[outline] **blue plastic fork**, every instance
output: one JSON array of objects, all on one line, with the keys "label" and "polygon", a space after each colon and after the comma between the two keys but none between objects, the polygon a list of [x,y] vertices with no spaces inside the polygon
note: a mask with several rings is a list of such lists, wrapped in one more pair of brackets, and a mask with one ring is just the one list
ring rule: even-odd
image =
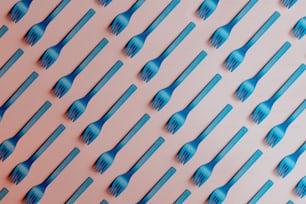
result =
[{"label": "blue plastic fork", "polygon": [[291,200],[288,200],[286,204],[293,204],[295,203]]},{"label": "blue plastic fork", "polygon": [[148,61],[144,66],[140,72],[140,75],[142,79],[146,82],[149,82],[158,72],[163,62],[180,44],[190,33],[195,27],[196,26],[194,23],[190,22],[180,33],[171,43],[159,56],[153,59]]},{"label": "blue plastic fork", "polygon": [[293,27],[292,31],[295,37],[299,39],[301,39],[306,33],[306,16],[298,20],[294,27]]},{"label": "blue plastic fork", "polygon": [[158,111],[159,111],[169,102],[172,95],[175,90],[190,74],[202,61],[206,56],[208,54],[204,51],[201,51],[186,68],[168,87],[164,88],[157,92],[155,96],[153,98],[151,103],[152,107]]},{"label": "blue plastic fork", "polygon": [[243,102],[253,93],[255,89],[257,84],[260,80],[275,64],[288,50],[291,46],[292,45],[288,42],[285,42],[282,46],[272,57],[261,69],[261,70],[256,73],[253,77],[242,82],[236,91],[235,96],[242,102]]},{"label": "blue plastic fork", "polygon": [[65,126],[61,124],[61,125],[58,126],[52,133],[36,151],[26,160],[17,164],[11,172],[9,177],[12,182],[17,185],[27,176],[33,164],[46,150],[49,146],[53,144],[53,143],[65,129]]},{"label": "blue plastic fork", "polygon": [[203,185],[209,178],[213,172],[213,171],[215,167],[226,155],[241,139],[247,132],[249,130],[245,127],[242,127],[233,137],[222,149],[211,161],[207,163],[200,166],[195,172],[193,176],[193,183],[199,187]]},{"label": "blue plastic fork", "polygon": [[199,17],[200,17],[204,20],[206,20],[216,9],[218,5],[219,1],[220,0],[204,0],[203,2],[198,9],[198,13]]},{"label": "blue plastic fork", "polygon": [[22,19],[26,14],[27,13],[32,2],[32,0],[20,0],[15,4],[9,12],[9,16],[12,21],[16,23]]},{"label": "blue plastic fork", "polygon": [[100,203],[101,204],[109,204],[107,200],[103,199]]},{"label": "blue plastic fork", "polygon": [[280,16],[280,13],[276,11],[269,17],[269,18],[260,28],[243,46],[231,52],[226,59],[224,63],[225,67],[230,71],[232,72],[233,71],[242,63],[248,51],[263,35],[276,21]]},{"label": "blue plastic fork", "polygon": [[280,176],[284,178],[285,177],[293,170],[299,158],[304,152],[306,149],[306,143],[304,140],[304,143],[293,153],[289,155],[288,155],[281,160],[277,167],[277,171]]},{"label": "blue plastic fork", "polygon": [[74,204],[77,199],[82,195],[89,186],[93,183],[93,179],[90,177],[88,177],[76,190],[72,195],[65,203],[66,204]]},{"label": "blue plastic fork", "polygon": [[299,0],[281,0],[281,3],[286,7],[289,9]]},{"label": "blue plastic fork", "polygon": [[0,191],[0,201],[4,199],[3,198],[9,193],[9,190],[8,189],[4,187],[4,189],[3,187]]},{"label": "blue plastic fork", "polygon": [[10,57],[0,69],[0,78],[3,77],[3,76],[15,63],[24,53],[25,52],[21,49],[17,49],[14,54]]},{"label": "blue plastic fork", "polygon": [[96,121],[91,123],[86,127],[81,136],[82,140],[87,144],[89,144],[93,142],[99,135],[101,131],[103,126],[121,106],[125,103],[132,94],[136,91],[137,87],[136,85],[132,84],[120,97],[112,106],[100,119]]},{"label": "blue plastic fork", "polygon": [[121,149],[133,138],[136,134],[147,122],[150,118],[151,117],[147,114],[144,114],[128,132],[120,141],[120,142],[115,145],[112,149],[101,154],[95,163],[95,169],[101,174],[102,174],[111,166],[114,161],[116,156]]},{"label": "blue plastic fork", "polygon": [[95,13],[95,12],[93,9],[89,9],[86,13],[78,22],[59,43],[47,49],[42,55],[39,60],[40,65],[46,69],[47,69],[53,65],[54,63],[58,58],[62,49],[81,29],[92,17]]},{"label": "blue plastic fork", "polygon": [[251,114],[251,118],[255,123],[259,124],[268,116],[271,111],[274,104],[288,89],[299,77],[299,76],[303,74],[303,73],[306,69],[306,65],[303,64],[299,66],[299,67],[287,80],[273,95],[272,97],[271,97],[267,100],[258,104]]},{"label": "blue plastic fork", "polygon": [[301,198],[303,198],[306,194],[306,176],[304,176],[304,177],[300,179],[300,180],[295,187],[295,193]]},{"label": "blue plastic fork", "polygon": [[27,89],[35,80],[38,76],[39,75],[35,72],[32,72],[27,78],[18,88],[6,101],[0,108],[0,123],[7,109],[14,104],[14,103]]},{"label": "blue plastic fork", "polygon": [[186,199],[191,195],[191,193],[187,188],[176,200],[174,203],[175,204],[183,204]]},{"label": "blue plastic fork", "polygon": [[41,38],[50,22],[63,10],[70,1],[71,0],[62,0],[48,16],[42,21],[34,25],[29,29],[24,38],[27,43],[32,46],[38,42]]},{"label": "blue plastic fork", "polygon": [[37,185],[32,187],[27,193],[24,199],[27,204],[35,204],[39,202],[43,196],[47,188],[59,175],[72,161],[79,153],[81,151],[77,148],[74,148],[65,158],[56,168],[43,182]]},{"label": "blue plastic fork", "polygon": [[248,203],[249,204],[256,204],[263,196],[273,185],[274,184],[272,180],[269,179],[269,180],[265,182],[265,183],[256,193],[250,200]]},{"label": "blue plastic fork", "polygon": [[230,22],[225,25],[222,26],[215,30],[215,31],[210,38],[210,41],[211,45],[218,49],[221,45],[222,46],[229,37],[232,30],[235,25],[245,16],[258,1],[259,0],[249,0],[248,2]]},{"label": "blue plastic fork", "polygon": [[73,102],[70,106],[67,111],[67,114],[68,118],[74,122],[84,113],[87,107],[87,106],[91,100],[104,86],[119,70],[122,66],[124,64],[120,61],[117,61],[111,68],[96,84],[85,96]]},{"label": "blue plastic fork", "polygon": [[127,27],[132,16],[142,5],[146,0],[137,0],[128,10],[117,15],[113,20],[110,25],[110,29],[113,34],[118,35]]},{"label": "blue plastic fork", "polygon": [[217,74],[208,82],[208,83],[198,94],[185,108],[178,112],[177,112],[171,116],[166,125],[167,130],[172,134],[174,134],[182,127],[186,120],[188,116],[188,115],[201,101],[215,86],[221,79],[222,78],[221,75]]},{"label": "blue plastic fork", "polygon": [[8,30],[8,27],[5,25],[4,25],[0,27],[0,38],[2,38]]},{"label": "blue plastic fork", "polygon": [[198,148],[198,147],[201,143],[214,129],[228,114],[232,109],[232,106],[228,104],[217,114],[217,115],[210,123],[200,134],[200,135],[193,140],[184,144],[178,152],[177,155],[177,159],[183,164],[185,164],[195,155]]},{"label": "blue plastic fork", "polygon": [[142,49],[147,38],[159,25],[171,12],[180,2],[180,0],[172,0],[168,5],[159,15],[143,32],[137,35],[136,35],[129,40],[125,47],[125,51],[128,56],[132,58],[133,57]]},{"label": "blue plastic fork", "polygon": [[72,86],[75,79],[87,66],[103,49],[108,43],[108,40],[105,38],[103,38],[90,52],[81,62],[71,73],[67,75],[60,78],[54,86],[53,89],[53,93],[59,98],[63,97],[70,89]]},{"label": "blue plastic fork", "polygon": [[228,193],[231,188],[253,165],[261,156],[263,151],[257,150],[243,165],[228,182],[224,185],[215,189],[210,195],[208,199],[208,204],[221,204],[225,200]]},{"label": "blue plastic fork", "polygon": [[146,162],[159,148],[164,142],[165,141],[163,137],[159,137],[152,145],[141,157],[127,172],[116,177],[111,184],[109,188],[109,192],[116,197],[120,195],[126,188],[127,187],[129,182],[132,177]]},{"label": "blue plastic fork", "polygon": [[304,99],[303,101],[294,111],[285,121],[273,127],[268,133],[265,138],[266,143],[270,146],[273,147],[274,147],[284,138],[287,129],[294,120],[305,110],[306,106],[306,100]]},{"label": "blue plastic fork", "polygon": [[150,190],[141,200],[136,203],[138,204],[145,204],[160,190],[171,177],[175,174],[176,170],[174,167],[170,167],[167,171],[159,180]]},{"label": "blue plastic fork", "polygon": [[113,1],[111,0],[99,0],[97,1],[105,7],[106,7]]},{"label": "blue plastic fork", "polygon": [[26,123],[18,132],[16,135],[10,138],[3,141],[0,145],[0,159],[1,161],[5,161],[14,151],[18,142],[27,132],[41,117],[51,106],[51,103],[48,101],[46,101],[36,112]]}]

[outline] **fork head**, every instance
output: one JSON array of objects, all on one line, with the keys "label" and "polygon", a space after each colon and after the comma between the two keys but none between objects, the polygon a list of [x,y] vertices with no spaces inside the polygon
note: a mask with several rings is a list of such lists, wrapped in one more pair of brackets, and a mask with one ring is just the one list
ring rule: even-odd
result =
[{"label": "fork head", "polygon": [[2,143],[0,145],[0,160],[4,161],[12,154],[16,147],[16,141],[12,139],[8,139],[6,140]]},{"label": "fork head", "polygon": [[206,20],[215,10],[217,6],[219,1],[217,0],[205,0],[200,6],[198,10],[198,15],[204,20]]},{"label": "fork head", "polygon": [[43,196],[45,191],[45,188],[40,184],[41,185],[37,185],[31,188],[26,195],[24,199],[26,204],[35,204],[39,202]]},{"label": "fork head", "polygon": [[81,137],[84,142],[89,145],[91,143],[97,138],[101,131],[102,127],[99,127],[96,123],[93,123],[89,124],[83,132]]},{"label": "fork head", "polygon": [[192,141],[187,143],[186,143],[182,146],[177,155],[177,159],[183,164],[185,164],[193,157],[197,150],[198,145]]},{"label": "fork head", "polygon": [[273,147],[279,143],[282,139],[284,136],[286,132],[286,128],[285,128],[280,124],[281,125],[274,126],[269,132],[265,138],[266,143],[270,146]]},{"label": "fork head", "polygon": [[227,191],[223,185],[222,187],[220,187],[214,190],[210,195],[208,199],[208,204],[221,204],[225,199],[227,195]]},{"label": "fork head", "polygon": [[294,34],[296,38],[301,39],[306,33],[306,18],[303,18],[299,20],[295,25],[293,29],[293,34]]},{"label": "fork head", "polygon": [[68,118],[74,122],[75,121],[85,112],[87,106],[87,102],[84,98],[80,98],[82,99],[79,99],[73,102],[69,108],[67,112],[67,114]]},{"label": "fork head", "polygon": [[131,38],[125,47],[125,51],[128,56],[132,58],[133,57],[141,50],[144,45],[145,39],[142,34],[139,34]]},{"label": "fork head", "polygon": [[126,172],[125,174],[123,174],[115,178],[115,179],[111,184],[109,188],[109,192],[116,197],[120,195],[125,189],[128,185],[130,178],[130,174],[129,176]]},{"label": "fork head", "polygon": [[170,87],[168,87],[163,89],[162,89],[156,93],[156,94],[153,98],[151,103],[152,107],[158,111],[159,111],[168,103],[170,99],[172,94],[172,89],[171,91]]},{"label": "fork head", "polygon": [[22,1],[17,2],[12,8],[9,13],[9,15],[10,19],[16,23],[22,19],[27,12],[29,8],[29,4],[21,0]]},{"label": "fork head", "polygon": [[206,163],[208,164],[205,164],[199,167],[195,172],[193,176],[193,183],[199,187],[201,186],[208,180],[212,173],[213,169],[213,165],[210,164],[210,163]]},{"label": "fork head", "polygon": [[56,46],[54,46],[49,48],[43,53],[43,54],[40,58],[39,63],[40,61],[40,65],[46,69],[47,69],[56,61],[59,56],[61,50]]},{"label": "fork head", "polygon": [[288,9],[292,7],[297,1],[298,0],[281,0],[282,4],[288,8]]},{"label": "fork head", "polygon": [[243,82],[241,84],[236,91],[235,96],[242,102],[244,102],[254,91],[255,90],[257,81],[253,80],[253,78],[246,80]]},{"label": "fork head", "polygon": [[116,155],[110,150],[111,151],[104,152],[104,153],[100,155],[95,164],[95,169],[101,174],[103,174],[112,164],[114,160]]},{"label": "fork head", "polygon": [[285,177],[293,170],[296,164],[296,160],[294,156],[289,155],[285,157],[284,157],[279,164],[278,163],[277,170],[278,174],[284,178]]},{"label": "fork head", "polygon": [[67,75],[59,79],[55,85],[54,85],[53,89],[53,93],[59,98],[63,97],[70,89],[72,87],[73,81],[74,79],[69,75]]},{"label": "fork head", "polygon": [[174,134],[182,127],[185,122],[187,115],[188,114],[183,111],[180,111],[172,115],[170,119],[168,121],[166,125],[167,130],[172,134]]},{"label": "fork head", "polygon": [[226,68],[230,71],[233,72],[242,62],[244,60],[245,54],[244,50],[242,48],[238,48],[240,49],[237,49],[231,52],[229,56],[226,58],[225,63]]},{"label": "fork head", "polygon": [[297,195],[301,198],[303,198],[305,196],[306,192],[306,176],[304,176],[297,184],[295,188],[295,191]]},{"label": "fork head", "polygon": [[15,166],[15,167],[11,172],[9,177],[11,181],[17,185],[26,177],[30,170],[30,165],[27,161],[23,161],[25,162],[22,162]]},{"label": "fork head", "polygon": [[256,123],[259,124],[268,116],[271,111],[272,105],[273,104],[268,101],[265,101],[263,102],[256,106],[256,107],[253,111],[251,115],[251,119]]},{"label": "fork head", "polygon": [[160,68],[161,63],[159,59],[157,58],[154,59],[149,61],[148,61],[142,69],[140,73],[141,78],[146,82],[148,82],[156,75]]},{"label": "fork head", "polygon": [[45,29],[44,24],[40,23],[36,23],[38,24],[33,25],[26,34],[25,36],[25,40],[28,44],[32,46],[36,44],[41,38],[43,35],[45,31]]},{"label": "fork head", "polygon": [[112,33],[116,34],[114,35],[119,35],[127,26],[130,20],[131,16],[130,14],[129,16],[127,12],[124,12],[116,16],[113,20],[110,25],[110,29]]},{"label": "fork head", "polygon": [[113,0],[98,0],[104,7],[108,6],[112,1]]},{"label": "fork head", "polygon": [[210,41],[211,45],[212,45],[217,49],[224,44],[224,43],[228,38],[230,34],[231,30],[229,27],[230,26],[225,25],[220,27],[212,34],[211,38],[210,36]]}]

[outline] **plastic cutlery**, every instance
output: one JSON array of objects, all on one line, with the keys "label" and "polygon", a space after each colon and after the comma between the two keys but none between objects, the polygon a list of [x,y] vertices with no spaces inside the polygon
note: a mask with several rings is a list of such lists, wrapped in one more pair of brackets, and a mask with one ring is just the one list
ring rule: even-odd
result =
[{"label": "plastic cutlery", "polygon": [[290,200],[288,200],[286,204],[294,204],[294,202]]},{"label": "plastic cutlery", "polygon": [[243,7],[233,19],[228,23],[227,24],[220,27],[214,32],[210,38],[210,41],[211,45],[218,49],[219,47],[223,45],[230,35],[231,32],[234,26],[245,16],[258,1],[259,0],[249,0],[247,4]]},{"label": "plastic cutlery", "polygon": [[58,137],[65,129],[65,126],[61,124],[61,125],[58,126],[53,132],[44,142],[28,159],[24,161],[17,164],[11,172],[9,177],[11,181],[17,185],[26,177],[29,172],[31,167],[35,161],[39,158]]},{"label": "plastic cutlery", "polygon": [[301,39],[306,33],[306,16],[298,20],[294,27],[293,27],[292,31],[295,37],[299,39]]},{"label": "plastic cutlery", "polygon": [[28,44],[32,46],[38,42],[41,38],[50,22],[63,10],[70,1],[71,0],[62,0],[47,17],[42,21],[32,26],[28,31],[25,36],[25,40]]},{"label": "plastic cutlery", "polygon": [[14,54],[10,57],[0,69],[0,78],[12,67],[15,63],[24,53],[25,52],[21,49],[17,49]]},{"label": "plastic cutlery", "polygon": [[56,168],[43,182],[35,186],[34,186],[29,190],[24,199],[27,204],[35,204],[39,202],[43,196],[47,188],[60,174],[72,161],[79,153],[81,151],[77,148],[74,148],[65,158]]},{"label": "plastic cutlery", "polygon": [[291,46],[291,45],[289,42],[285,42],[282,46],[270,59],[261,69],[261,70],[256,73],[252,78],[248,79],[241,83],[237,90],[235,95],[239,100],[243,102],[253,93],[255,89],[257,84],[260,80],[275,64],[288,50]]},{"label": "plastic cutlery", "polygon": [[76,190],[73,194],[65,203],[66,204],[71,204],[75,203],[75,202],[85,191],[93,182],[93,179],[90,177],[88,177]]},{"label": "plastic cutlery", "polygon": [[101,4],[105,7],[109,5],[112,1],[113,0],[98,0],[100,3]]},{"label": "plastic cutlery", "polygon": [[159,111],[169,102],[172,95],[175,90],[190,74],[202,61],[206,56],[208,54],[204,51],[201,51],[193,60],[187,67],[175,80],[172,84],[165,88],[160,90],[156,94],[153,98],[151,103],[152,107],[158,111]]},{"label": "plastic cutlery", "polygon": [[4,25],[0,27],[0,38],[2,38],[8,30],[8,27]]},{"label": "plastic cutlery", "polygon": [[53,65],[54,63],[58,58],[63,47],[77,34],[80,30],[92,17],[95,13],[96,12],[92,9],[89,9],[87,12],[78,22],[68,33],[59,43],[47,49],[42,55],[39,60],[40,65],[46,69],[47,69]]},{"label": "plastic cutlery", "polygon": [[27,89],[35,80],[38,76],[39,75],[35,72],[32,72],[27,78],[18,88],[5,102],[0,108],[0,123],[7,109],[14,104],[14,103]]},{"label": "plastic cutlery", "polygon": [[272,147],[274,147],[282,140],[286,133],[287,128],[288,128],[293,121],[303,112],[306,107],[306,100],[304,99],[303,101],[294,111],[285,121],[273,127],[266,136],[265,139],[266,143]]},{"label": "plastic cutlery", "polygon": [[201,101],[215,86],[221,79],[222,78],[221,75],[217,74],[208,82],[208,83],[198,94],[185,108],[178,112],[177,112],[171,116],[166,125],[167,130],[171,133],[174,134],[182,127],[186,120],[190,111],[192,111]]},{"label": "plastic cutlery", "polygon": [[228,182],[224,185],[215,189],[210,195],[208,199],[208,204],[221,204],[225,200],[228,193],[231,188],[235,183],[239,181],[239,180],[253,165],[260,157],[262,155],[262,151],[258,150],[243,164],[243,165]]},{"label": "plastic cutlery", "polygon": [[83,132],[81,137],[83,141],[87,144],[89,144],[93,142],[99,135],[101,131],[103,126],[112,116],[127,100],[132,94],[136,91],[137,87],[136,85],[132,84],[120,97],[106,113],[98,120],[88,125]]},{"label": "plastic cutlery", "polygon": [[295,193],[301,198],[303,198],[306,194],[306,176],[304,176],[297,184],[295,188]]},{"label": "plastic cutlery", "polygon": [[195,172],[193,176],[193,183],[199,187],[203,185],[209,178],[213,172],[213,171],[215,167],[225,156],[240,140],[247,132],[249,130],[245,127],[242,127],[233,137],[223,148],[211,161],[207,163],[200,166]]},{"label": "plastic cutlery", "polygon": [[260,28],[243,46],[231,52],[226,59],[224,64],[227,69],[232,72],[233,71],[242,63],[248,51],[263,35],[276,21],[280,16],[280,13],[276,11],[269,17],[269,18]]},{"label": "plastic cutlery", "polygon": [[107,200],[106,201],[105,199],[101,201],[100,204],[109,204]]},{"label": "plastic cutlery", "polygon": [[198,9],[198,13],[199,17],[200,17],[204,20],[206,20],[216,9],[218,5],[219,1],[220,0],[204,0],[203,2]]},{"label": "plastic cutlery", "polygon": [[171,42],[171,43],[158,57],[151,60],[146,63],[140,72],[140,75],[142,79],[146,82],[149,82],[158,72],[163,62],[180,44],[190,33],[195,27],[196,26],[194,23],[190,22],[181,32],[175,39],[175,40]]},{"label": "plastic cutlery", "polygon": [[160,190],[171,177],[175,174],[176,170],[174,167],[170,167],[167,171],[159,180],[150,190],[141,200],[136,203],[138,204],[145,204]]},{"label": "plastic cutlery", "polygon": [[0,201],[4,199],[3,198],[9,193],[9,190],[8,189],[4,187],[4,189],[3,187],[0,191]]},{"label": "plastic cutlery", "polygon": [[256,204],[265,193],[272,187],[274,183],[269,179],[257,192],[250,200],[248,203],[249,204]]},{"label": "plastic cutlery", "polygon": [[191,193],[187,188],[176,200],[174,203],[175,204],[183,204],[186,199],[191,195]]},{"label": "plastic cutlery", "polygon": [[180,0],[172,0],[168,5],[159,15],[143,32],[137,35],[136,35],[129,40],[125,47],[125,51],[128,56],[130,57],[134,57],[142,48],[147,38],[159,25],[171,12],[180,2]]},{"label": "plastic cutlery", "polygon": [[120,61],[117,61],[111,68],[96,84],[85,96],[73,102],[70,106],[67,111],[67,115],[69,119],[73,121],[73,122],[77,120],[85,111],[89,102],[104,86],[119,70],[122,66],[124,64]]},{"label": "plastic cutlery", "polygon": [[304,140],[304,143],[293,153],[289,155],[288,155],[281,160],[277,167],[277,171],[280,176],[284,178],[285,177],[293,170],[299,158],[304,152],[306,149],[306,143]]},{"label": "plastic cutlery", "polygon": [[267,100],[257,105],[255,109],[253,111],[251,115],[251,119],[256,123],[259,124],[268,116],[271,111],[274,104],[288,89],[299,77],[299,76],[303,74],[303,73],[306,69],[306,65],[303,64],[299,66],[299,67],[287,80],[273,95],[272,97],[271,97]]},{"label": "plastic cutlery", "polygon": [[90,51],[90,52],[81,62],[71,73],[67,75],[60,78],[57,82],[53,88],[53,93],[59,98],[63,97],[71,88],[75,79],[87,66],[103,49],[108,43],[108,40],[104,38]]},{"label": "plastic cutlery", "polygon": [[20,0],[15,4],[9,12],[9,16],[12,21],[16,23],[22,19],[26,14],[27,13],[32,2],[32,0]]},{"label": "plastic cutlery", "polygon": [[286,7],[289,9],[299,0],[281,0],[281,3]]},{"label": "plastic cutlery", "polygon": [[132,177],[146,162],[159,148],[164,142],[165,141],[163,137],[159,137],[151,146],[141,157],[127,172],[116,177],[111,184],[109,188],[109,192],[116,197],[120,195],[126,188],[127,187],[129,182]]},{"label": "plastic cutlery", "polygon": [[114,161],[116,156],[121,149],[133,138],[136,134],[147,122],[150,118],[151,117],[147,114],[144,114],[129,131],[120,141],[120,142],[115,145],[111,150],[107,151],[100,155],[95,164],[95,169],[101,174],[102,174],[111,166]]},{"label": "plastic cutlery", "polygon": [[51,103],[48,101],[46,101],[36,112],[26,123],[18,132],[16,135],[10,138],[3,141],[0,145],[0,160],[5,161],[14,151],[18,142],[28,131],[41,117],[51,106]]},{"label": "plastic cutlery", "polygon": [[137,0],[128,10],[117,15],[113,20],[110,25],[110,29],[113,34],[118,35],[127,27],[132,16],[142,5],[146,0]]}]

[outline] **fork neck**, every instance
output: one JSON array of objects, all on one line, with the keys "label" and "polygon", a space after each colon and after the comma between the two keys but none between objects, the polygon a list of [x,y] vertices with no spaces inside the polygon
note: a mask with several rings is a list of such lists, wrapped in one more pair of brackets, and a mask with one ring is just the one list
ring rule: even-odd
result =
[{"label": "fork neck", "polygon": [[30,6],[32,2],[32,0],[21,0],[28,6]]},{"label": "fork neck", "polygon": [[56,9],[52,9],[54,10],[46,17],[44,21],[44,25],[45,27],[59,14],[70,1],[71,0],[62,0],[59,5],[54,8]]},{"label": "fork neck", "polygon": [[304,142],[296,151],[294,154],[297,158],[301,156],[303,154],[306,149],[306,142]]},{"label": "fork neck", "polygon": [[306,107],[306,100],[304,100],[296,109],[284,122],[285,125],[288,126],[303,112]]},{"label": "fork neck", "polygon": [[134,15],[133,14],[138,8],[142,6],[142,4],[147,0],[137,0],[130,8],[128,11],[130,14],[130,15]]}]

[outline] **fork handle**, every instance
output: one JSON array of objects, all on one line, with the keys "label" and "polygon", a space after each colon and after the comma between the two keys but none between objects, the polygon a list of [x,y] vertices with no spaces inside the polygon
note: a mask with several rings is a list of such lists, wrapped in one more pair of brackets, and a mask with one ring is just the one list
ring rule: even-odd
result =
[{"label": "fork handle", "polygon": [[100,91],[103,86],[104,88],[104,86],[117,72],[123,65],[122,61],[118,60],[112,67],[99,81],[90,91],[85,97],[88,102],[94,95]]},{"label": "fork handle", "polygon": [[256,150],[256,151],[243,165],[227,183],[228,188],[229,188],[235,184],[249,169],[261,156],[263,154],[261,150]]},{"label": "fork handle", "polygon": [[221,79],[222,78],[220,74],[216,74],[209,82],[198,94],[186,107],[185,109],[188,113],[189,112],[200,103],[203,98],[210,92]]},{"label": "fork handle", "polygon": [[58,45],[62,48],[63,47],[76,35],[79,31],[92,17],[95,13],[96,12],[92,9],[89,9],[87,12],[78,22],[69,32],[60,42]]},{"label": "fork handle", "polygon": [[35,80],[38,76],[39,76],[37,72],[32,72],[27,78],[18,88],[9,98],[1,107],[4,111],[10,107],[21,95]]},{"label": "fork handle", "polygon": [[170,13],[180,2],[180,0],[172,0],[168,5],[159,15],[146,29],[143,33],[147,36],[164,20]]},{"label": "fork handle", "polygon": [[256,193],[251,199],[248,203],[249,204],[256,204],[261,197],[270,189],[273,185],[274,184],[272,180],[269,179],[269,180],[265,182],[265,183]]},{"label": "fork handle", "polygon": [[270,59],[264,66],[253,78],[254,79],[256,79],[256,81],[259,81],[274,65],[288,50],[291,46],[291,42],[290,44],[287,40],[282,46]]},{"label": "fork handle", "polygon": [[183,203],[191,194],[191,193],[187,188],[176,200],[174,203],[175,204],[183,204]]},{"label": "fork handle", "polygon": [[258,1],[259,0],[249,0],[248,2],[238,13],[229,23],[228,25],[232,28],[233,27],[246,15],[249,11]]},{"label": "fork handle", "polygon": [[306,149],[306,143],[304,140],[304,143],[298,148],[294,154],[296,158],[300,157],[304,152]]},{"label": "fork handle", "polygon": [[75,203],[75,202],[85,191],[93,182],[93,179],[91,177],[87,177],[85,180],[76,190],[71,196],[65,203],[66,204],[71,204]]},{"label": "fork handle", "polygon": [[285,121],[284,123],[288,126],[303,112],[306,107],[306,100],[304,99],[303,101],[294,111]]},{"label": "fork handle", "polygon": [[166,140],[162,137],[159,137],[151,146],[142,156],[132,167],[129,171],[128,171],[130,175],[133,175],[137,170],[141,168],[144,163],[151,157],[164,142]]},{"label": "fork handle", "polygon": [[43,22],[46,24],[44,25],[47,25],[62,11],[68,4],[71,0],[62,0],[52,11],[45,19]]},{"label": "fork handle", "polygon": [[16,50],[14,54],[10,57],[0,69],[0,78],[8,71],[10,67],[12,67],[17,60],[24,54],[24,51],[21,49],[17,49],[19,50]]},{"label": "fork handle", "polygon": [[260,28],[251,38],[243,47],[247,50],[260,39],[265,32],[271,27],[280,16],[280,13],[276,11],[269,17],[269,18]]},{"label": "fork handle", "polygon": [[275,101],[288,90],[288,89],[299,77],[306,69],[306,65],[305,64],[301,64],[298,68],[286,81],[274,94],[271,98],[272,101]]},{"label": "fork handle", "polygon": [[142,4],[147,0],[138,0],[128,9],[127,13],[128,12],[132,15],[138,8],[142,6]]},{"label": "fork handle", "polygon": [[56,168],[46,179],[43,183],[47,186],[53,181],[54,181],[61,172],[66,168],[79,153],[80,151],[76,146],[65,158]]},{"label": "fork handle", "polygon": [[163,52],[159,57],[161,61],[162,61],[170,55],[174,50],[188,35],[195,27],[196,25],[192,22],[190,22],[181,32],[175,39]]}]

